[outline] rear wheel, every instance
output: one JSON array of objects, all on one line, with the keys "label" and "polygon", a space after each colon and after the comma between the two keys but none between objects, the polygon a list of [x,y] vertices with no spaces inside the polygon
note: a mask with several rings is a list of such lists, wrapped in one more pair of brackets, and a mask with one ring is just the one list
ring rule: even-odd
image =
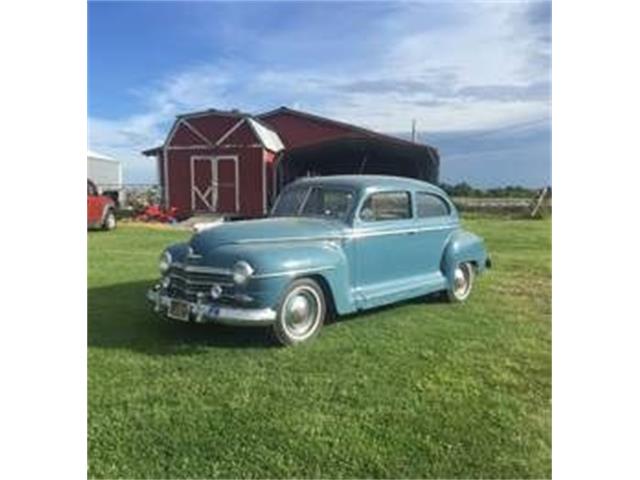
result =
[{"label": "rear wheel", "polygon": [[310,340],[316,336],[323,325],[326,314],[326,302],[323,290],[318,283],[311,279],[300,279],[292,282],[287,289],[279,306],[276,321],[273,327],[273,331],[278,341],[284,345],[296,345]]},{"label": "rear wheel", "polygon": [[116,228],[116,223],[117,225],[115,214],[113,210],[109,209],[106,214],[103,224],[103,229],[106,230],[112,230]]},{"label": "rear wheel", "polygon": [[453,285],[447,291],[448,299],[453,302],[462,302],[467,299],[471,292],[475,275],[475,272],[473,264],[469,262],[462,262],[457,265],[454,271]]}]

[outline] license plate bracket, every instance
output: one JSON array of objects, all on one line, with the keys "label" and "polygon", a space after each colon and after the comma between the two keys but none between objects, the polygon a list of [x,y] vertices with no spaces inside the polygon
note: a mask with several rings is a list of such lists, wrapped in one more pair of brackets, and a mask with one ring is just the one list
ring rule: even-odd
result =
[{"label": "license plate bracket", "polygon": [[190,320],[189,319],[190,307],[188,303],[183,301],[173,299],[175,300],[171,300],[167,313],[168,316],[173,319],[186,322]]}]

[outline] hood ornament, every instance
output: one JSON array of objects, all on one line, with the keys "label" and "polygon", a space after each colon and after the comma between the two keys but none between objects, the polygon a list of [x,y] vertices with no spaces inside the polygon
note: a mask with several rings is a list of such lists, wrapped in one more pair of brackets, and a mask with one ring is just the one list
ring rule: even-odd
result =
[{"label": "hood ornament", "polygon": [[199,233],[206,230],[222,225],[224,222],[224,217],[221,217],[211,221],[201,222],[195,223],[192,228],[194,233]]}]

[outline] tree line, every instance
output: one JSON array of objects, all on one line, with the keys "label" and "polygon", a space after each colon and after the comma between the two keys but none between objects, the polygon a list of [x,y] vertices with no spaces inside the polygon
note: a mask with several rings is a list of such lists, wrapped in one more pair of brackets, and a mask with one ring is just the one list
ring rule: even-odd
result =
[{"label": "tree line", "polygon": [[[532,188],[528,188],[521,186],[516,186],[508,185],[508,186],[483,189],[474,187],[465,182],[461,182],[454,185],[445,183],[439,185],[449,196],[456,197],[471,197],[484,198],[489,197],[530,198],[540,193],[541,189]],[[551,196],[551,188],[549,188],[548,196]]]}]

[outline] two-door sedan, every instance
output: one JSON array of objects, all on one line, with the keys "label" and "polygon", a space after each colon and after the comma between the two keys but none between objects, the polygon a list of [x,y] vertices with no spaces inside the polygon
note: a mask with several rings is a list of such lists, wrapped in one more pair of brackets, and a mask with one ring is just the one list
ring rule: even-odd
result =
[{"label": "two-door sedan", "polygon": [[161,280],[147,293],[157,312],[175,321],[214,322],[235,325],[270,325],[281,344],[292,345],[307,341],[317,335],[328,314],[342,315],[440,291],[444,292],[452,302],[465,301],[471,292],[475,275],[491,265],[482,238],[461,229],[457,210],[445,193],[433,185],[417,180],[396,177],[354,175],[305,178],[288,185],[279,196],[269,218],[224,223],[194,234],[189,242],[172,245],[165,250],[160,259]]}]

